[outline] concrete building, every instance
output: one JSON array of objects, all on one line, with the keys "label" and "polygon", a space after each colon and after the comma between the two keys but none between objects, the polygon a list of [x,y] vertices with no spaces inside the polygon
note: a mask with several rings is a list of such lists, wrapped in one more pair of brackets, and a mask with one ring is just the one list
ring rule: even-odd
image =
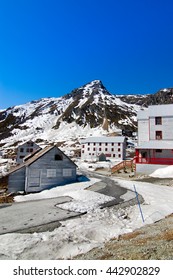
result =
[{"label": "concrete building", "polygon": [[30,154],[40,149],[41,149],[37,144],[32,141],[29,141],[25,143],[19,146],[18,146],[17,150],[17,154],[16,161],[18,163],[22,163],[25,157]]},{"label": "concrete building", "polygon": [[173,165],[173,104],[168,104],[166,105],[154,105],[150,106],[146,109],[139,111],[137,115],[138,125],[138,144],[136,148],[136,173],[143,173],[150,174],[157,169],[163,167],[170,165]]},{"label": "concrete building", "polygon": [[89,137],[81,142],[82,147],[81,150],[81,159],[83,160],[92,161],[101,160],[116,159],[121,160],[125,159],[126,147],[126,142],[125,137],[118,136],[116,137],[107,137],[102,136],[98,137]]}]

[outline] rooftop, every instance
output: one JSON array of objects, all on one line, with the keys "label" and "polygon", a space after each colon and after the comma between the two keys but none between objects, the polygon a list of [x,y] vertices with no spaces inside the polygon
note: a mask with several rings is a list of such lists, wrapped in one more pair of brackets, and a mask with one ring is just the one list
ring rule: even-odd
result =
[{"label": "rooftop", "polygon": [[89,137],[81,141],[83,142],[80,143],[123,143],[125,141],[125,137],[121,136],[111,137],[102,136],[98,137]]},{"label": "rooftop", "polygon": [[152,105],[147,108],[143,109],[144,110],[139,110],[137,114],[137,118],[138,120],[141,119],[149,119],[147,118],[152,117],[161,116],[159,117],[166,116],[173,116],[173,104],[164,104],[160,105]]}]

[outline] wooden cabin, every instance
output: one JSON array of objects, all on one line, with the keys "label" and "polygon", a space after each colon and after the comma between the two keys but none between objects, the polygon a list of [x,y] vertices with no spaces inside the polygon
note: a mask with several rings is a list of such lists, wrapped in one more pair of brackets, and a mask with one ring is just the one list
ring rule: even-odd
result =
[{"label": "wooden cabin", "polygon": [[68,157],[56,146],[49,146],[34,154],[32,157],[28,157],[28,160],[16,167],[8,173],[8,192],[12,192],[23,191],[27,193],[37,192],[57,186],[74,182],[76,181],[76,169],[77,167],[73,161]]}]

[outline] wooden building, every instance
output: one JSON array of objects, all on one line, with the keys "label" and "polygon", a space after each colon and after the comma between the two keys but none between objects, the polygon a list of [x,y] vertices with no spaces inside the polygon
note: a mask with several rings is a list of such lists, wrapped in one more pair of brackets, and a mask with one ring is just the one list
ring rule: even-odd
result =
[{"label": "wooden building", "polygon": [[77,167],[74,162],[72,162],[70,158],[65,155],[57,146],[49,146],[34,154],[32,157],[28,157],[26,161],[15,168],[8,173],[8,192],[26,191],[26,193],[37,192],[54,187],[56,186],[74,182],[76,181],[76,169]]}]

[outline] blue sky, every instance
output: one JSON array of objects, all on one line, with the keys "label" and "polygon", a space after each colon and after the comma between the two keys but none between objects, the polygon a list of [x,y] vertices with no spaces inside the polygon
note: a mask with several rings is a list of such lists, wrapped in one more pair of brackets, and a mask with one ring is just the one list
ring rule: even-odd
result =
[{"label": "blue sky", "polygon": [[154,93],[161,88],[173,87],[173,22],[172,18],[173,6],[173,0],[62,0],[0,0],[0,109],[45,97],[56,97],[61,96],[86,83],[99,78],[111,93],[119,94],[140,93]]}]

